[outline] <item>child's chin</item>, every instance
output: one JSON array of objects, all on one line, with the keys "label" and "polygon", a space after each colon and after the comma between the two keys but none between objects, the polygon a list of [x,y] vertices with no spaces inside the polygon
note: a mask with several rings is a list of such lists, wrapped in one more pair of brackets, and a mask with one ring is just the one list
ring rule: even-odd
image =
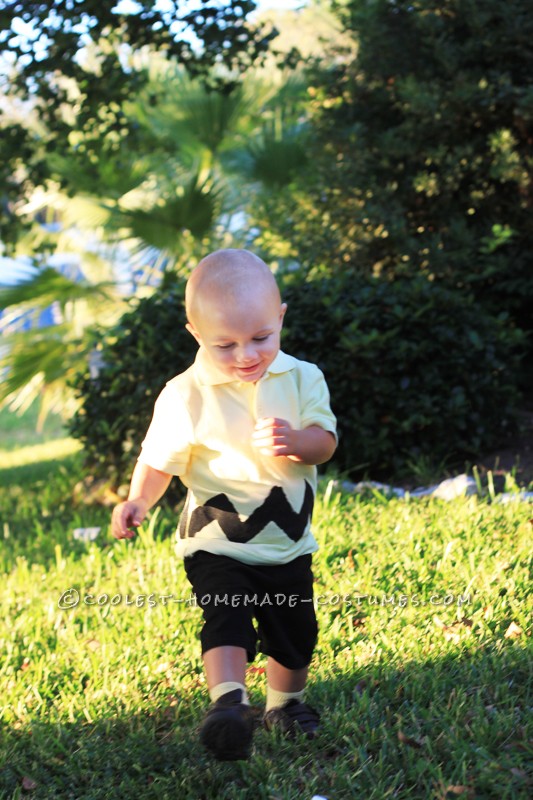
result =
[{"label": "child's chin", "polygon": [[235,374],[238,380],[245,382],[253,382],[260,379],[264,373],[264,369],[261,367],[256,367],[250,370],[242,369],[236,369]]}]

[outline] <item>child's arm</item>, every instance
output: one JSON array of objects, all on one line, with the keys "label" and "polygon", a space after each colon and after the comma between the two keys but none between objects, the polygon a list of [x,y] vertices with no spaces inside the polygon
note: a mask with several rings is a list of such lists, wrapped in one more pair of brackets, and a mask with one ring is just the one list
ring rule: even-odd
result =
[{"label": "child's arm", "polygon": [[170,474],[160,471],[145,464],[137,462],[131,482],[128,500],[117,505],[113,511],[111,529],[112,535],[118,539],[134,537],[135,533],[131,528],[140,525],[149,509],[156,503],[165,492],[169,485],[172,478]]},{"label": "child's arm", "polygon": [[336,437],[316,424],[300,430],[293,429],[288,421],[276,418],[266,418],[258,421],[252,436],[252,442],[264,456],[284,456],[294,461],[309,465],[316,465],[328,461],[332,456],[336,448]]}]

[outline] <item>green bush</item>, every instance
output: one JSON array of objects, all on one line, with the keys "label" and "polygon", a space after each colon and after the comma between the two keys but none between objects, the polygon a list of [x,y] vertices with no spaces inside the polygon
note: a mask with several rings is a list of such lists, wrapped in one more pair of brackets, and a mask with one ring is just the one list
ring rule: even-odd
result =
[{"label": "green bush", "polygon": [[285,287],[284,298],[288,302],[283,347],[294,355],[314,361],[325,373],[339,424],[340,444],[336,458],[337,466],[354,476],[367,472],[382,476],[404,472],[410,463],[423,457],[431,463],[477,454],[501,441],[512,429],[518,393],[516,387],[517,361],[522,334],[510,327],[504,315],[494,318],[464,295],[445,289],[421,277],[392,281],[346,274],[307,281],[298,277]]},{"label": "green bush", "polygon": [[101,334],[97,345],[98,360],[102,364],[95,378],[88,373],[78,376],[73,385],[82,405],[70,424],[71,434],[83,442],[87,469],[97,478],[110,480],[115,485],[129,481],[145,433],[150,422],[155,400],[167,381],[190,365],[197,349],[197,344],[185,328],[184,284],[178,281],[168,289],[141,300],[131,312],[126,313],[115,327]]},{"label": "green bush", "polygon": [[[334,410],[339,420],[340,443],[334,463],[354,478],[366,472],[381,477],[406,470],[410,462],[422,456],[437,463],[445,458],[475,454],[498,443],[511,430],[516,402],[516,352],[521,340],[520,333],[512,329],[503,317],[492,318],[468,299],[421,278],[391,282],[360,276],[315,277],[312,281],[296,273],[284,278],[283,295],[289,306],[281,345],[290,354],[317,363],[327,377]],[[97,377],[79,376],[75,386],[82,399],[82,407],[72,422],[72,434],[83,441],[88,467],[96,477],[111,479],[116,484],[128,480],[150,419],[156,396],[169,378],[188,367],[194,358],[196,343],[184,327],[183,286],[180,282],[170,289],[142,301],[99,343],[103,365]]]}]

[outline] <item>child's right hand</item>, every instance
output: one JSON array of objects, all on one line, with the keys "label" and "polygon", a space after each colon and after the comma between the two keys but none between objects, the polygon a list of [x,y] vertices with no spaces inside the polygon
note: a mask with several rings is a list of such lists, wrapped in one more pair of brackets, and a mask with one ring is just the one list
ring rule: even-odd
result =
[{"label": "child's right hand", "polygon": [[117,505],[114,509],[112,513],[111,531],[113,536],[118,539],[126,538],[131,539],[135,536],[135,532],[132,528],[138,527],[142,522],[146,514],[146,509],[143,504],[135,501],[127,500]]}]

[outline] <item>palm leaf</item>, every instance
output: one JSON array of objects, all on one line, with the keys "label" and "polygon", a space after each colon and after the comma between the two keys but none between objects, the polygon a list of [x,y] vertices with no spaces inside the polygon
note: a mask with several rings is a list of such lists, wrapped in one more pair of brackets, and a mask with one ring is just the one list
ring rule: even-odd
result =
[{"label": "palm leaf", "polygon": [[268,132],[247,148],[252,161],[251,173],[253,177],[269,187],[280,187],[290,182],[295,172],[307,164],[308,160],[305,137],[298,133],[290,133],[279,136],[272,132]]},{"label": "palm leaf", "polygon": [[[106,150],[103,142],[93,141],[90,145],[98,150],[90,160],[85,152],[79,154],[77,149],[63,153],[51,152],[46,160],[56,177],[62,184],[72,186],[79,195],[112,197],[116,199],[136,187],[145,177],[150,170],[153,157],[150,151],[142,153],[134,149],[127,140],[122,140],[118,149]],[[79,133],[80,140],[76,147],[83,141],[83,134]]]},{"label": "palm leaf", "polygon": [[[167,63],[166,68],[159,68],[158,74],[154,74],[151,81],[137,102],[125,105],[128,116],[137,120],[163,148],[179,158],[183,164],[190,166],[203,147],[213,155],[236,133],[242,129],[243,124],[249,125],[249,118],[269,96],[263,84],[250,80],[227,93],[208,90],[201,81],[190,78],[183,69],[170,69]],[[159,99],[156,105],[150,104],[149,97],[155,93]]]},{"label": "palm leaf", "polygon": [[188,183],[177,189],[174,195],[160,200],[149,208],[116,208],[112,210],[111,223],[117,229],[126,228],[130,236],[141,240],[147,245],[174,253],[179,252],[182,238],[185,232],[190,232],[194,237],[201,238],[209,233],[215,222],[219,211],[221,187],[211,180],[200,183],[197,176],[193,176]]},{"label": "palm leaf", "polygon": [[[38,397],[41,405],[40,421],[50,408],[64,413],[72,409],[73,394],[67,384],[77,371],[85,369],[90,348],[88,330],[97,322],[113,322],[121,312],[123,300],[116,295],[111,281],[92,283],[85,280],[74,281],[49,266],[37,271],[35,275],[17,285],[0,288],[0,305],[5,310],[0,326],[3,330],[0,372],[2,379],[0,390],[0,402],[16,410],[24,410]],[[21,325],[28,320],[35,323],[43,310],[52,306],[61,308],[61,321],[58,325],[35,326],[28,330],[21,330]]]},{"label": "palm leaf", "polygon": [[14,333],[5,338],[6,348],[0,360],[0,370],[4,375],[0,388],[0,401],[4,404],[11,403],[15,408],[28,407],[37,396],[41,395],[44,388],[61,385],[64,389],[69,378],[73,377],[76,371],[85,367],[90,346],[87,338],[72,338],[70,325],[64,324]]},{"label": "palm leaf", "polygon": [[0,285],[0,310],[13,306],[21,308],[35,308],[44,309],[56,302],[63,307],[69,302],[79,299],[95,299],[95,295],[101,299],[108,298],[112,283],[103,283],[95,285],[84,281],[75,281],[63,275],[52,267],[46,267],[41,269],[33,276],[14,286]]}]

